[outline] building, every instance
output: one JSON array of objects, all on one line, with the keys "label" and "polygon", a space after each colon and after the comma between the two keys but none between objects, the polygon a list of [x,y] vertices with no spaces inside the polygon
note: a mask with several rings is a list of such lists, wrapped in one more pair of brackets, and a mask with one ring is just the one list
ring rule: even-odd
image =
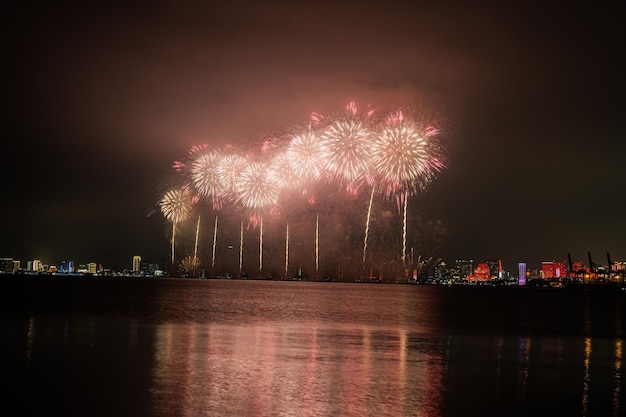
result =
[{"label": "building", "polygon": [[566,262],[562,261],[542,261],[541,277],[544,279],[560,279],[566,277],[567,273],[567,266]]},{"label": "building", "polygon": [[518,263],[518,285],[522,286],[526,285],[526,271],[527,267],[526,263],[520,262],[522,263]]},{"label": "building", "polygon": [[486,263],[480,263],[475,269],[473,274],[467,277],[468,282],[488,282],[492,280],[491,271],[490,266]]},{"label": "building", "polygon": [[15,269],[14,262],[13,258],[0,258],[0,272],[7,273],[11,273],[15,272]]},{"label": "building", "polygon": [[501,260],[487,260],[485,263],[489,266],[491,279],[502,279],[502,265]]},{"label": "building", "polygon": [[133,256],[132,267],[132,272],[140,272],[141,270],[141,257],[137,255],[135,256]]},{"label": "building", "polygon": [[455,270],[453,275],[453,279],[458,280],[466,280],[468,276],[472,275],[474,270],[474,259],[465,260],[467,259],[456,259],[455,262]]}]

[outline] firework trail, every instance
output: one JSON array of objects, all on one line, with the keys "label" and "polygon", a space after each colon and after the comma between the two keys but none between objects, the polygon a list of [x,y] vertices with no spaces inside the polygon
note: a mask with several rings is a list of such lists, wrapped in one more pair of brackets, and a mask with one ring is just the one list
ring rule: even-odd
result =
[{"label": "firework trail", "polygon": [[368,241],[370,221],[373,201],[373,199],[375,191],[375,186],[372,186],[368,207],[366,222],[366,226],[365,233],[363,249],[363,266],[365,266],[366,262],[367,247]]},{"label": "firework trail", "polygon": [[287,223],[286,228],[286,233],[285,254],[285,267],[284,276],[286,280],[288,278],[289,258],[289,223]]},{"label": "firework trail", "polygon": [[316,217],[316,224],[315,243],[316,263],[315,262],[316,268],[316,275],[320,274],[319,273],[319,214],[317,214]]},{"label": "firework trail", "polygon": [[166,219],[172,222],[171,256],[172,265],[175,265],[175,237],[177,224],[186,220],[190,215],[192,204],[192,199],[189,191],[185,188],[180,188],[178,189],[173,189],[165,193],[165,194],[159,204],[162,213]]},{"label": "firework trail", "polygon": [[198,214],[198,218],[196,228],[195,240],[194,251],[194,256],[193,258],[194,264],[197,263],[197,254],[199,237],[200,223],[201,216],[202,215]]},{"label": "firework trail", "polygon": [[212,246],[212,255],[211,270],[211,274],[213,275],[215,263],[216,249],[217,238],[218,222],[218,217],[217,213],[215,214],[214,223],[213,237]]},{"label": "firework trail", "polygon": [[243,240],[244,232],[243,219],[241,220],[240,229],[240,238],[239,259],[239,276],[241,277],[243,270]]}]

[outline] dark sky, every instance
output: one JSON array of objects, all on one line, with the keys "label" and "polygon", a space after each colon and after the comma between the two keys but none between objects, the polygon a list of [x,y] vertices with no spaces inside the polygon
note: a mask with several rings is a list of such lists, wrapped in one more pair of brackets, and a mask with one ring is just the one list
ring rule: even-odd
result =
[{"label": "dark sky", "polygon": [[452,262],[455,258],[503,259],[506,269],[514,269],[520,260],[538,267],[543,260],[585,259],[590,250],[598,264],[606,264],[606,251],[616,260],[626,260],[626,218],[623,55],[621,9],[597,3],[546,2],[496,2],[492,4],[452,6],[445,2],[337,1],[310,2],[172,1],[38,4],[20,1],[3,12],[4,111],[2,157],[3,192],[0,255],[24,261],[35,258],[53,264],[72,258],[76,263],[97,262],[115,268],[130,268],[133,254],[158,263],[167,258],[169,225],[159,213],[146,217],[146,211],[155,205],[173,171],[170,166],[196,144],[248,143],[258,137],[306,120],[313,111],[324,114],[343,109],[350,100],[361,106],[385,107],[419,103],[440,120],[449,166],[411,206],[428,219],[439,220],[447,232],[436,254]]}]

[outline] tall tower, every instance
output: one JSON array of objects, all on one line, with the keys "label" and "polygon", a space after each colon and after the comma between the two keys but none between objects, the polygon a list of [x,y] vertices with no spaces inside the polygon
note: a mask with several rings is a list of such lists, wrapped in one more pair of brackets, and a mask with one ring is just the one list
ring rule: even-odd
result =
[{"label": "tall tower", "polygon": [[141,269],[141,256],[135,255],[133,258],[132,271],[135,272],[139,272]]},{"label": "tall tower", "polygon": [[526,285],[526,263],[518,263],[518,285],[522,286]]}]

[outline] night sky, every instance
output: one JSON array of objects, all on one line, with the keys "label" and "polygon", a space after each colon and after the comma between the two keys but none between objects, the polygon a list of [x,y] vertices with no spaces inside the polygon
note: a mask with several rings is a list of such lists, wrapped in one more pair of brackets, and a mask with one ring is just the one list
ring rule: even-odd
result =
[{"label": "night sky", "polygon": [[0,256],[21,260],[38,259],[53,265],[70,259],[77,263],[97,262],[116,269],[131,268],[132,255],[141,255],[145,261],[162,262],[168,258],[170,225],[159,212],[149,215],[174,174],[172,165],[197,144],[244,144],[308,119],[312,112],[326,114],[343,109],[351,101],[362,107],[421,106],[439,120],[449,163],[425,192],[414,199],[410,208],[446,231],[434,254],[452,262],[456,258],[501,259],[510,271],[522,260],[535,267],[545,260],[585,260],[589,250],[598,264],[606,264],[606,251],[615,260],[626,260],[626,151],[623,117],[624,82],[621,8],[595,3],[529,2],[452,6],[442,2],[341,1],[291,2],[240,2],[162,1],[91,4],[78,3],[40,4],[19,1],[3,12],[4,95],[2,162],[3,187]]}]

